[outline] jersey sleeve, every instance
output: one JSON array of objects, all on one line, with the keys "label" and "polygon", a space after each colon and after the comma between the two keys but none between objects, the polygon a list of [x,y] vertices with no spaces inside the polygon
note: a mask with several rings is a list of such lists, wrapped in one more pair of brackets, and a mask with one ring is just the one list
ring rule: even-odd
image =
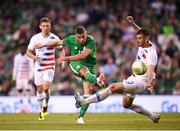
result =
[{"label": "jersey sleeve", "polygon": [[154,67],[157,63],[157,55],[156,50],[151,50],[151,54],[149,56],[148,54],[147,60],[147,64],[150,65],[154,65]]},{"label": "jersey sleeve", "polygon": [[90,39],[85,46],[87,48],[93,50],[96,48],[96,41],[92,38],[90,38]]},{"label": "jersey sleeve", "polygon": [[60,38],[59,37],[55,35],[55,40],[61,41],[60,40]]}]

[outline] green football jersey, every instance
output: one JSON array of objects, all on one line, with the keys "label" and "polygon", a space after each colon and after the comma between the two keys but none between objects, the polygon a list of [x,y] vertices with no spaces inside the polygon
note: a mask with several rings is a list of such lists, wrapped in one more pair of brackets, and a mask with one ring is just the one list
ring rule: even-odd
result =
[{"label": "green football jersey", "polygon": [[85,59],[77,61],[80,63],[86,65],[95,65],[96,63],[96,42],[94,38],[90,35],[87,35],[87,38],[85,44],[83,44],[83,45],[78,42],[76,36],[74,35],[72,35],[64,39],[63,40],[63,44],[69,47],[70,49],[71,55],[75,55],[81,53],[82,50],[83,52],[83,49],[87,48],[92,50],[92,51]]}]

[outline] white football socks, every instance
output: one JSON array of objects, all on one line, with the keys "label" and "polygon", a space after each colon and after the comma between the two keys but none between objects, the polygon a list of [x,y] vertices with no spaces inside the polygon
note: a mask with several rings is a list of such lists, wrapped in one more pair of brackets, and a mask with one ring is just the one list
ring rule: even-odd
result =
[{"label": "white football socks", "polygon": [[43,103],[43,107],[47,107],[48,105],[49,100],[50,96],[50,89],[48,93],[45,93],[44,91],[44,98]]},{"label": "white football socks", "polygon": [[151,112],[139,105],[134,105],[134,104],[130,107],[128,108],[134,111],[137,113],[142,114],[151,118],[153,117],[153,113]]},{"label": "white football socks", "polygon": [[99,91],[96,93],[92,95],[85,99],[82,99],[81,103],[82,105],[85,104],[95,103],[101,101],[105,99],[112,94],[110,89],[108,88],[105,89],[100,91]]},{"label": "white football socks", "polygon": [[38,93],[37,91],[37,100],[39,103],[40,111],[41,111],[43,104],[43,102],[44,98],[45,98],[43,93]]}]

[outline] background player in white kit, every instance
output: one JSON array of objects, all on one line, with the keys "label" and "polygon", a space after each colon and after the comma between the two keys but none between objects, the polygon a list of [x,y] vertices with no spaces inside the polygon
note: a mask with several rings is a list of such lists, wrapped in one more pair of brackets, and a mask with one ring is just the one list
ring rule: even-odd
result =
[{"label": "background player in white kit", "polygon": [[50,96],[50,85],[52,82],[54,77],[55,63],[55,48],[53,47],[46,47],[39,49],[35,49],[35,47],[38,43],[45,44],[51,41],[55,41],[60,40],[56,35],[50,32],[51,28],[51,23],[50,19],[43,17],[40,21],[39,27],[41,31],[41,32],[33,36],[30,41],[28,48],[26,52],[27,55],[36,61],[35,63],[34,74],[34,80],[35,84],[37,87],[37,98],[39,102],[40,106],[39,120],[44,120],[48,112],[47,111],[49,98]]},{"label": "background player in white kit", "polygon": [[93,95],[85,99],[81,99],[79,94],[76,94],[75,98],[76,100],[76,107],[79,107],[85,104],[93,103],[98,102],[103,100],[109,96],[114,93],[118,93],[123,94],[123,106],[136,112],[147,116],[155,123],[159,122],[160,116],[158,113],[153,113],[143,108],[142,106],[133,104],[133,101],[135,97],[135,94],[143,92],[144,90],[148,90],[150,92],[154,91],[153,90],[152,80],[155,79],[155,67],[157,63],[157,55],[156,50],[154,46],[150,41],[149,39],[150,34],[148,30],[144,29],[142,29],[133,21],[133,17],[132,16],[128,16],[127,18],[128,22],[132,25],[136,32],[136,36],[138,45],[139,49],[138,47],[137,59],[139,59],[146,63],[147,67],[147,71],[145,74],[141,75],[131,75],[128,79],[118,83],[114,83],[110,85],[104,90],[100,91]]},{"label": "background player in white kit", "polygon": [[[33,78],[33,73],[34,61],[28,57],[25,53],[26,53],[26,47],[25,43],[21,45],[20,49],[20,53],[16,54],[14,58],[13,69],[13,80],[14,80],[16,84],[16,88],[18,92],[19,97],[20,95],[20,99],[21,107],[20,112],[30,112],[31,110],[30,105],[31,103],[30,98],[32,87],[33,86],[29,83]],[[26,96],[28,97],[28,102],[27,109],[24,108],[24,102],[23,97]]]}]

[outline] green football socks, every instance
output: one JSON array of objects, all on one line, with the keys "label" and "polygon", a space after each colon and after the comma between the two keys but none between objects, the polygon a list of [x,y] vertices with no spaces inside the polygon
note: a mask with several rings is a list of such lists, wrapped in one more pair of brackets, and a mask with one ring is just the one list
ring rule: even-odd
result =
[{"label": "green football socks", "polygon": [[[89,106],[89,104],[85,104],[81,107],[80,111],[80,115],[79,118],[84,116]],[[86,96],[83,97],[86,98],[90,95],[86,95]]]}]

